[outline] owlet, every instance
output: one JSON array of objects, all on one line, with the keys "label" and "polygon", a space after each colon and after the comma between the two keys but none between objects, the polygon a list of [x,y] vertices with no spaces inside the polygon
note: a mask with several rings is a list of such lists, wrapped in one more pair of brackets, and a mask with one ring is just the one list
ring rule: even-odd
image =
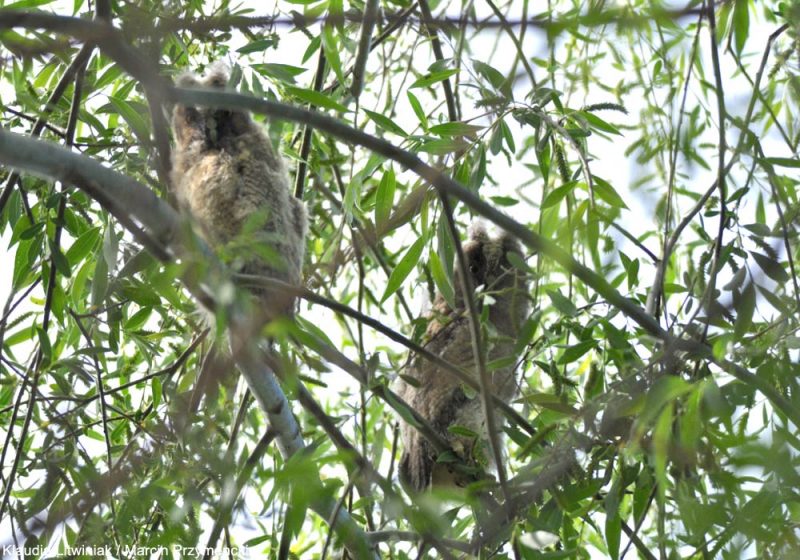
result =
[{"label": "owlet", "polygon": [[[178,105],[174,107],[172,124],[176,145],[172,155],[172,179],[179,205],[190,213],[202,236],[211,246],[219,249],[233,244],[232,254],[237,256],[231,266],[238,272],[278,279],[294,285],[300,285],[307,225],[304,204],[291,195],[289,179],[284,161],[276,151],[260,125],[255,123],[248,112],[224,109]],[[261,287],[251,291],[259,298],[266,318],[293,314],[294,297]],[[178,86],[224,88],[229,80],[229,68],[215,63],[206,75],[184,74],[177,81]]]},{"label": "owlet", "polygon": [[[527,281],[524,273],[509,263],[509,253],[521,254],[517,241],[506,233],[491,238],[482,227],[472,227],[469,239],[463,247],[473,288],[481,290],[476,300],[481,309],[488,304],[489,340],[483,340],[488,362],[512,357],[516,340],[528,309]],[[417,380],[413,385],[398,377],[396,391],[413,408],[421,414],[467,464],[487,466],[492,464],[488,450],[488,433],[479,395],[466,391],[460,382],[444,370],[421,357],[415,357],[406,375]],[[469,318],[466,314],[462,291],[459,286],[455,291],[455,310],[449,306],[441,295],[435,299],[426,336],[426,349],[447,361],[468,371],[478,380],[470,333]],[[429,442],[411,426],[401,420],[401,435],[404,449],[399,466],[400,479],[407,488],[421,491],[431,486],[462,485],[463,481],[446,463],[437,463],[437,454]],[[490,371],[491,391],[505,401],[509,401],[518,393],[513,364]],[[466,427],[457,435],[447,430],[452,426]]]}]

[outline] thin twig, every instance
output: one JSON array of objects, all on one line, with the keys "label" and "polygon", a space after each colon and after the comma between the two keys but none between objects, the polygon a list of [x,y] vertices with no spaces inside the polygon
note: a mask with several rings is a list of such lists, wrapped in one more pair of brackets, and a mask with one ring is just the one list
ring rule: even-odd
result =
[{"label": "thin twig", "polygon": [[354,98],[359,99],[363,87],[365,76],[365,71],[368,55],[371,50],[371,46],[372,32],[379,18],[379,8],[380,4],[379,0],[366,0],[361,28],[358,48],[352,70],[352,78],[350,91]]},{"label": "thin twig", "polygon": [[[725,130],[726,112],[717,41],[715,11],[712,6],[707,11],[713,70],[715,82],[715,93],[717,101],[718,119],[718,148],[717,185],[720,199],[719,220],[718,229],[706,292],[705,305],[709,310],[712,303],[716,298],[716,280],[721,267],[720,262],[724,233],[728,219],[725,156],[727,145]],[[701,340],[705,341],[709,329],[711,314],[707,312]],[[708,1],[705,5],[708,9]]]},{"label": "thin twig", "polygon": [[[97,354],[93,353],[92,358],[95,369],[95,380],[98,393],[102,421],[104,441],[106,448],[106,458],[109,471],[113,469],[112,446],[110,435],[111,429],[109,423],[108,408],[106,398],[105,389],[102,377],[102,369]],[[91,335],[85,327],[82,322],[74,313],[72,309],[67,309],[87,343],[87,349],[93,348],[94,344]],[[113,520],[112,529],[116,543],[120,545],[119,536],[116,530],[116,506],[113,497],[113,491],[109,495],[109,505]]]},{"label": "thin twig", "polygon": [[[653,317],[632,301],[625,297],[596,272],[583,265],[554,243],[534,233],[449,177],[421,161],[417,156],[390,143],[324,115],[273,101],[256,99],[244,95],[217,91],[174,88],[169,93],[169,98],[184,103],[234,109],[244,109],[282,119],[308,124],[335,136],[370,149],[401,164],[432,183],[439,191],[456,197],[479,214],[516,237],[528,247],[545,255],[579,278],[608,302],[641,326],[647,333],[663,341],[670,347],[683,343],[664,330]],[[78,155],[63,152],[60,148],[0,129],[0,161],[46,176],[62,179],[67,176],[69,181],[83,188],[102,204],[114,211],[114,215],[143,242],[155,251],[164,249],[157,239],[169,239],[180,230],[175,212],[139,183]],[[739,379],[758,388],[780,409],[800,426],[800,413],[766,380],[756,376],[740,366],[715,358],[707,346],[691,347]],[[141,229],[131,218],[133,214],[148,230]],[[69,160],[68,175],[61,164]],[[132,71],[143,71],[138,64]],[[147,76],[147,81],[155,83],[154,78]],[[112,51],[113,55],[118,56],[120,51]]]},{"label": "thin twig", "polygon": [[487,358],[481,334],[480,321],[474,297],[474,289],[469,272],[469,267],[461,243],[453,215],[453,208],[446,194],[440,197],[444,216],[451,239],[455,249],[458,276],[461,287],[469,324],[473,356],[478,375],[481,400],[481,408],[486,421],[486,426],[490,448],[497,471],[500,485],[505,501],[509,499],[507,480],[501,447],[498,435],[498,426],[495,416],[491,390],[492,386],[486,363]]},{"label": "thin twig", "polygon": [[[309,157],[312,137],[313,132],[312,128],[306,125],[304,129],[295,180],[294,194],[295,198],[302,200],[305,186],[305,182],[308,158]],[[318,62],[314,80],[314,91],[320,91],[324,80],[325,60],[324,51],[320,46],[318,57]]]},{"label": "thin twig", "polygon": [[[551,19],[545,20],[538,18],[512,19],[497,20],[488,18],[471,24],[482,29],[507,28],[525,26],[547,31],[553,35],[581,27],[599,27],[615,24],[626,28],[650,25],[653,19],[668,20],[676,20],[690,16],[695,16],[703,12],[704,8],[687,7],[680,9],[665,9],[657,6],[648,9],[638,10],[634,12],[623,8],[609,8],[602,11],[568,16],[563,19]],[[336,25],[344,23],[362,23],[364,16],[346,12],[341,15],[305,16],[296,13],[291,17],[259,16],[257,17],[233,16],[210,17],[191,20],[174,18],[167,18],[148,34],[161,35],[182,30],[200,33],[216,30],[245,29],[284,26],[302,28],[321,23]],[[418,18],[410,21],[416,24],[424,24],[431,23],[437,26],[457,25],[463,22],[461,17],[443,15],[433,18]],[[392,22],[403,17],[404,11],[385,14],[385,20]]]},{"label": "thin twig", "polygon": [[[685,227],[692,221],[694,217],[703,207],[708,199],[718,187],[718,178],[704,194],[691,210],[677,226],[665,244],[662,258],[656,270],[653,289],[648,296],[646,309],[651,315],[656,308],[656,303],[660,298],[664,277],[672,251]],[[743,131],[740,135],[735,149],[724,171],[724,175],[728,174],[739,158],[748,136],[745,132],[749,127],[753,114],[760,87],[761,80],[768,61],[772,45],[777,38],[788,29],[790,25],[786,24],[779,28],[769,36],[753,86],[753,90],[742,126]]]},{"label": "thin twig", "polygon": [[679,106],[676,129],[672,145],[672,153],[670,159],[669,173],[667,189],[667,200],[664,223],[662,251],[661,261],[656,260],[657,265],[653,288],[649,293],[646,303],[646,311],[658,319],[660,313],[660,305],[666,267],[670,258],[671,248],[668,253],[668,239],[670,223],[672,219],[673,194],[677,169],[677,159],[681,137],[680,135],[684,119],[684,110],[687,99],[690,82],[696,58],[697,49],[702,28],[698,20],[697,29],[688,61],[681,102]]},{"label": "thin twig", "polygon": [[[501,26],[511,39],[517,51],[517,59],[521,61],[531,82],[533,89],[537,84],[534,73],[530,65],[524,52],[523,46],[520,41],[511,28],[511,24],[505,17],[492,0],[485,0],[500,22]],[[522,33],[524,36],[524,30],[531,23],[525,19],[522,25]]]},{"label": "thin twig", "polygon": [[[444,61],[444,56],[442,47],[435,24],[432,23],[433,17],[427,0],[417,0],[422,18],[425,22],[425,28],[431,42],[431,47],[434,53],[435,59],[440,62]],[[443,89],[447,106],[449,119],[452,123],[459,121],[459,114],[455,100],[454,92],[449,78],[445,78],[442,82]]]},{"label": "thin twig", "polygon": [[241,491],[250,480],[252,472],[259,463],[276,436],[275,430],[267,429],[249,456],[236,479],[236,487],[229,500],[226,504],[221,504],[220,509],[208,538],[204,555],[204,560],[209,560],[212,556],[217,543],[222,532],[223,525],[229,521],[231,513]]},{"label": "thin twig", "polygon": [[[795,294],[795,299],[799,308],[800,306],[800,287],[798,284],[797,272],[794,265],[794,260],[792,250],[789,239],[789,232],[788,225],[785,219],[778,190],[776,186],[777,179],[772,168],[769,164],[761,164],[767,172],[769,184],[781,225],[782,236],[787,257]],[[760,142],[755,141],[754,144],[758,152],[759,158],[763,161],[765,156]]]}]

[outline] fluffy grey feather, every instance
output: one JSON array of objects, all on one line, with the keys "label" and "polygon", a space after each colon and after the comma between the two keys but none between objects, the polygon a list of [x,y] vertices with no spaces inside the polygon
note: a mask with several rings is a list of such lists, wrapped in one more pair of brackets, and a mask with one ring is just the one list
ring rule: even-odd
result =
[{"label": "fluffy grey feather", "polygon": [[[449,442],[454,451],[468,464],[490,466],[492,462],[487,450],[488,434],[479,396],[468,396],[458,381],[448,373],[421,357],[412,360],[407,376],[416,379],[416,386],[399,377],[395,385],[397,393],[429,422],[436,431]],[[493,300],[489,308],[488,318],[493,327],[493,334],[484,346],[488,349],[487,362],[512,355],[519,330],[527,314],[528,301],[526,276],[511,265],[507,257],[511,253],[521,254],[517,241],[506,234],[491,238],[482,227],[474,227],[463,247],[473,287],[479,288]],[[439,295],[434,302],[426,337],[426,349],[446,360],[469,371],[478,379],[471,341],[469,319],[465,314],[462,289],[456,288],[454,310]],[[462,485],[464,480],[445,463],[437,463],[435,450],[413,427],[401,421],[401,436],[404,448],[399,467],[401,481],[412,490],[421,491],[433,485]],[[509,402],[518,392],[513,367],[508,366],[491,371],[492,391],[502,399]],[[452,434],[447,429],[455,425],[466,428],[477,434],[476,439]],[[498,426],[503,422],[498,415]]]},{"label": "fluffy grey feather", "polygon": [[[262,129],[247,112],[213,108],[176,105],[173,112],[172,124],[176,145],[173,152],[172,179],[179,205],[190,213],[201,234],[211,246],[220,247],[235,241],[241,245],[244,226],[249,225],[247,235],[253,235],[252,251],[238,246],[237,251],[244,256],[235,266],[240,272],[278,279],[296,285],[300,285],[307,225],[304,204],[292,196],[286,166]],[[214,64],[204,76],[188,73],[180,76],[177,82],[179,86],[225,88],[230,71],[223,64]],[[294,301],[292,297],[259,288],[252,291],[260,298],[266,318],[293,313]]]}]

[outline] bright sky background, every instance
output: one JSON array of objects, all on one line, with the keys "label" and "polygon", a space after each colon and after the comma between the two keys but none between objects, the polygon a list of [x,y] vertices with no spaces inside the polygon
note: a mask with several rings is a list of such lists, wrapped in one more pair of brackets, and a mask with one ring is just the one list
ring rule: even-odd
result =
[{"label": "bright sky background", "polygon": [[[620,192],[630,209],[622,215],[621,222],[635,235],[651,227],[655,204],[662,191],[649,188],[631,190],[628,186],[649,170],[642,169],[630,158],[625,157],[624,150],[633,141],[629,136],[608,141],[592,137],[590,147],[595,158],[590,164],[594,173],[611,181]],[[493,158],[490,173],[508,189],[516,188],[531,173],[523,166],[534,156],[532,151],[525,161],[514,161],[508,166],[501,157]],[[748,86],[741,77],[732,79],[733,70],[727,57],[723,57],[723,75],[729,100],[735,100],[728,107],[729,112],[743,116],[746,107]],[[298,52],[305,50],[307,40],[302,34],[286,32],[282,37],[277,51],[269,51],[270,60],[299,65]],[[0,237],[0,306],[6,301],[10,290],[13,259],[7,248],[10,231],[4,231]],[[525,39],[525,49],[532,57],[547,57],[546,44],[542,33],[534,29],[529,29]],[[607,120],[620,124],[633,124],[645,104],[631,95],[625,102],[629,112],[627,116],[615,113]],[[767,37],[772,30],[761,24],[752,29],[747,48],[759,58]],[[492,48],[501,29],[483,32],[472,42],[473,52],[488,51]],[[407,130],[414,128],[404,124],[417,122],[406,101],[398,102],[398,123]],[[709,172],[696,167],[692,171],[697,181],[699,191],[705,190],[714,180],[714,171]],[[328,312],[315,308],[314,320],[326,328],[338,329]],[[770,156],[788,156],[785,146],[768,138],[764,146]],[[13,90],[0,83],[0,96],[4,103],[13,104]],[[230,44],[232,53],[246,42],[241,34],[235,31]],[[520,204],[519,210],[512,208],[507,211],[522,222],[534,221],[535,217],[518,214],[524,210]],[[263,10],[261,2],[253,0],[245,3],[254,7],[254,16],[272,12]],[[495,57],[492,62],[500,71],[508,71],[513,57],[507,57],[507,68],[502,68],[503,57]],[[618,243],[619,249],[634,252],[639,250],[622,238]],[[484,112],[464,104],[465,119]],[[309,80],[316,62],[313,57],[306,65],[310,70],[299,79]],[[655,238],[645,241],[652,252],[661,253]],[[425,304],[423,298],[419,297],[412,304],[412,311],[420,311]],[[513,52],[510,40],[503,35],[500,48]],[[60,13],[71,13],[71,0],[57,3],[65,7]],[[611,83],[618,71],[610,67],[601,71],[607,73]],[[478,2],[475,7],[488,16],[491,12],[485,4]],[[521,13],[521,2],[516,2],[509,16]],[[519,91],[527,91],[529,84],[525,80],[518,85]],[[707,45],[707,33],[702,33],[701,42]],[[451,46],[445,44],[446,57],[452,50]],[[356,386],[347,378],[343,383],[348,386]],[[738,89],[742,89],[742,95],[730,95]],[[716,112],[713,105],[710,109],[716,122]],[[572,105],[580,105],[584,100],[574,100]],[[508,125],[515,127],[514,119],[508,119]],[[41,290],[37,289],[33,294],[42,297]],[[25,355],[18,346],[15,350],[20,355]],[[427,49],[419,48],[417,53],[423,53]],[[309,318],[311,313],[304,311],[303,315]],[[330,398],[338,398],[334,390]],[[384,339],[380,339],[380,344],[388,344]],[[704,65],[710,68],[710,60]],[[66,247],[71,240],[65,240]]]}]

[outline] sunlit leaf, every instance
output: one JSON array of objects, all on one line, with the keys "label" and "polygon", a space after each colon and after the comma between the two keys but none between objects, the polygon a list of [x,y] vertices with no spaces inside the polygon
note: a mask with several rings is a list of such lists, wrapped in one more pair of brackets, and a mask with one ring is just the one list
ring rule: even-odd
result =
[{"label": "sunlit leaf", "polygon": [[383,294],[381,298],[381,302],[386,301],[391,295],[397,291],[417,264],[427,241],[424,237],[419,237],[409,248],[392,271]]},{"label": "sunlit leaf", "polygon": [[458,69],[448,69],[427,74],[419,78],[408,87],[413,88],[424,88],[445,80],[458,73]]}]

